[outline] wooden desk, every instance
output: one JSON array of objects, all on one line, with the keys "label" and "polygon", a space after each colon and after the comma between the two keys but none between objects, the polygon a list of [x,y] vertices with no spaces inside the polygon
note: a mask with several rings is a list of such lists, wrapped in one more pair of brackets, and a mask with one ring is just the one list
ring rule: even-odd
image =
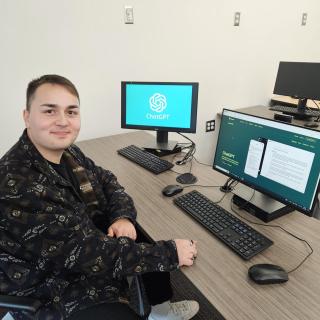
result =
[{"label": "wooden desk", "polygon": [[[313,248],[314,252],[304,265],[291,275],[289,280],[286,284],[261,286],[249,281],[247,271],[250,266],[257,263],[272,263],[281,265],[288,270],[293,268],[304,258],[308,251],[307,246],[276,228],[271,228],[260,226],[253,227],[274,240],[274,245],[248,262],[244,261],[178,208],[172,204],[172,198],[166,198],[161,193],[162,188],[167,185],[176,183],[176,173],[168,171],[156,176],[151,173],[117,154],[116,150],[130,144],[142,145],[150,134],[143,132],[133,132],[127,134],[123,134],[85,141],[77,143],[81,149],[100,166],[109,169],[117,175],[119,181],[133,198],[138,212],[138,221],[153,239],[158,240],[162,239],[185,238],[198,240],[198,258],[194,266],[190,268],[183,268],[183,272],[227,320],[314,320],[319,319],[320,309],[320,252],[319,248],[320,238],[320,221],[296,212],[287,215],[278,219],[274,222],[284,227],[289,231],[307,240]],[[203,165],[193,163],[192,172],[199,178],[199,184],[206,185],[220,185],[225,182],[226,177]],[[198,190],[214,200],[220,199],[222,195],[218,188],[198,188]],[[230,194],[220,204],[230,211]],[[174,170],[181,172],[187,172],[187,168],[175,166]],[[249,214],[241,213],[245,216],[254,220]],[[194,188],[187,188],[184,192],[188,192]]]},{"label": "wooden desk", "polygon": [[[297,106],[299,100],[291,97],[278,95],[273,95],[273,96],[271,99],[271,103],[277,104],[285,103],[283,104],[295,105]],[[307,107],[317,109],[317,107],[313,101],[311,100],[313,99],[308,99],[307,102]],[[315,100],[316,104],[319,106],[320,106],[320,102],[319,100]]]},{"label": "wooden desk", "polygon": [[[245,113],[254,115],[262,117],[269,119],[274,119],[274,117],[275,111],[269,109],[269,107],[263,106],[257,105],[259,106],[253,106],[237,109],[235,111],[243,112]],[[304,125],[306,122],[306,120],[302,120],[292,119],[292,124],[297,125],[304,127]],[[314,130],[320,130],[320,125],[316,128],[311,128]]]}]

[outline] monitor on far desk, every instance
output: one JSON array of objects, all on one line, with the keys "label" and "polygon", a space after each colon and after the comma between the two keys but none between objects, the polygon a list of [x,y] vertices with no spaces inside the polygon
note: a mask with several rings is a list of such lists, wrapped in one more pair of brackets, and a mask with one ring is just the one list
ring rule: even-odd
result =
[{"label": "monitor on far desk", "polygon": [[284,111],[275,109],[277,111],[282,111],[285,113],[294,115],[295,119],[308,120],[313,116],[313,113],[309,112],[306,105],[308,99],[315,100],[320,100],[319,73],[320,75],[320,63],[302,62],[293,62],[281,61],[279,64],[276,80],[273,93],[279,95],[286,96],[298,99],[297,107],[288,108]]},{"label": "monitor on far desk", "polygon": [[[245,190],[234,196],[234,202],[265,221],[269,221],[295,209],[311,216],[318,200],[320,169],[320,132],[318,131],[242,113],[224,109],[222,115],[213,168],[218,171],[252,188],[251,191]],[[257,190],[254,194],[252,189]],[[247,193],[244,197],[242,192]]]},{"label": "monitor on far desk", "polygon": [[144,146],[147,151],[158,150],[163,153],[161,155],[177,152],[177,141],[168,141],[168,132],[183,132],[196,133],[198,89],[199,83],[179,82],[143,82],[123,81],[121,84],[121,127],[129,129],[153,130],[157,132],[156,141],[152,141]]}]

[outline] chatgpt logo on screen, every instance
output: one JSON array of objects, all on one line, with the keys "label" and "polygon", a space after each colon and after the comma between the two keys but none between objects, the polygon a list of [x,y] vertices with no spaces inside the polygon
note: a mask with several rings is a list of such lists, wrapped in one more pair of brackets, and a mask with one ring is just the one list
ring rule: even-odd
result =
[{"label": "chatgpt logo on screen", "polygon": [[163,111],[167,107],[167,103],[166,96],[163,95],[159,93],[155,93],[150,97],[149,102],[151,110],[159,113]]},{"label": "chatgpt logo on screen", "polygon": [[146,116],[147,120],[148,119],[167,120],[168,119],[170,115],[162,112],[167,108],[167,99],[165,95],[158,93],[154,93],[149,99],[150,111],[154,113],[147,113]]}]

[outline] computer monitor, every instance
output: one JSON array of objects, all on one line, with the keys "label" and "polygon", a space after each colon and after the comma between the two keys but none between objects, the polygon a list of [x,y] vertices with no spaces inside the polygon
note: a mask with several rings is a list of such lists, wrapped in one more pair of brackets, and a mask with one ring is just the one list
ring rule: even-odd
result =
[{"label": "computer monitor", "polygon": [[168,141],[168,132],[185,132],[192,133],[196,132],[197,109],[198,93],[198,83],[180,82],[143,82],[123,81],[121,84],[121,127],[131,129],[153,130],[157,131],[157,136],[156,141],[152,141],[144,147],[148,150],[161,150],[169,152],[175,149],[177,141]]},{"label": "computer monitor", "polygon": [[302,62],[288,62],[280,61],[278,71],[275,84],[273,93],[280,95],[288,96],[299,99],[298,102],[298,113],[295,117],[299,119],[305,119],[309,117],[305,115],[307,99],[320,100],[320,88],[319,83],[320,67],[320,63]]},{"label": "computer monitor", "polygon": [[[267,119],[235,111],[224,109],[222,115],[220,128],[213,165],[214,169],[260,192],[262,196],[262,211],[268,212],[267,206],[272,202],[270,197],[289,206],[283,208],[279,207],[276,217],[288,212],[293,208],[311,216],[317,200],[319,189],[320,165],[320,131]],[[256,198],[252,190],[247,193],[243,205],[253,196],[252,201]],[[258,203],[249,202],[254,204],[246,206],[255,215],[254,208],[259,208]],[[270,215],[275,213],[271,208]],[[272,220],[267,217],[265,221]]]}]

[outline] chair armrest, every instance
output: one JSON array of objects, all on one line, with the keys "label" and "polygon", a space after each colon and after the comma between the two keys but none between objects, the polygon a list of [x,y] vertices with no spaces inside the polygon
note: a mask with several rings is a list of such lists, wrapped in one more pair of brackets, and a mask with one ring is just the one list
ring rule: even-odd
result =
[{"label": "chair armrest", "polygon": [[11,296],[5,295],[0,295],[0,307],[10,310],[23,310],[28,311],[34,313],[38,310],[41,305],[41,301],[32,298],[26,297]]}]

